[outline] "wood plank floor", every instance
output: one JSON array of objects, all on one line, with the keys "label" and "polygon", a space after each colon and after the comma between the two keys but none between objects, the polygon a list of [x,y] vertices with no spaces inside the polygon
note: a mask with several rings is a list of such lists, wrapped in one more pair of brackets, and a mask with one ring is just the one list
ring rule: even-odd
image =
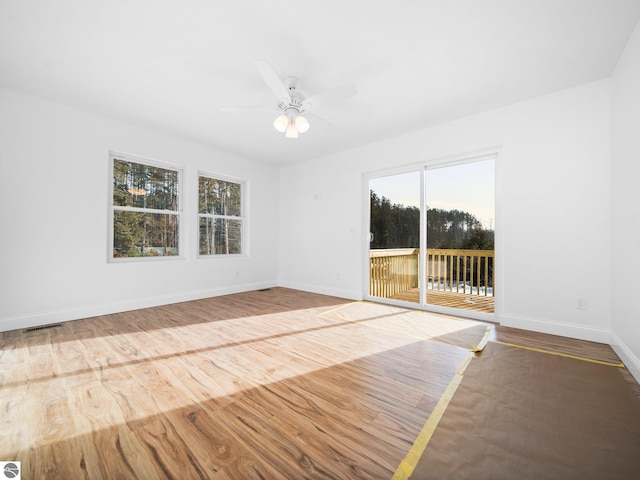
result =
[{"label": "wood plank floor", "polygon": [[[351,322],[325,313],[350,301],[281,288],[274,288],[64,323],[61,327],[30,332],[14,331],[0,334],[0,460],[21,460],[24,478],[103,478],[328,479],[390,479],[463,360],[469,355],[464,349]],[[530,336],[525,332],[496,327],[493,339],[531,343],[607,359],[618,359],[609,346],[546,336]]]}]

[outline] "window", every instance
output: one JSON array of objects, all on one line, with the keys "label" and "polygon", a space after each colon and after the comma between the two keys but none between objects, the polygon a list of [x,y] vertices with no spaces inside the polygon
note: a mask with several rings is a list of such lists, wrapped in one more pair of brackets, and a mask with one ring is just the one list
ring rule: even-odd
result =
[{"label": "window", "polygon": [[180,255],[180,226],[181,222],[180,193],[181,170],[151,164],[146,160],[133,159],[127,156],[111,155],[113,179],[112,214],[112,259],[120,259],[136,257],[174,257]]},{"label": "window", "polygon": [[199,179],[199,255],[220,255],[243,254],[244,204],[244,182],[200,174]]}]

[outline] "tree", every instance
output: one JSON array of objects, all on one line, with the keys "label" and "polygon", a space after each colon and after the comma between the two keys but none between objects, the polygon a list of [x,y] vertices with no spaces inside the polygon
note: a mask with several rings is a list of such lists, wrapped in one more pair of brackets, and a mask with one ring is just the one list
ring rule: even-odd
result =
[{"label": "tree", "polygon": [[385,197],[379,197],[372,189],[370,192],[370,231],[373,235],[373,239],[371,243],[371,248],[383,249],[400,248],[419,248],[419,229],[420,213],[418,208],[414,207],[406,207],[402,205],[393,204]]},{"label": "tree", "polygon": [[[114,159],[113,164],[114,246],[113,257],[160,255],[176,255],[179,241],[178,194],[178,171],[118,159]],[[141,210],[135,211],[127,210],[126,206]]]},{"label": "tree", "polygon": [[[417,207],[391,203],[389,199],[370,190],[370,231],[373,235],[370,247],[374,249],[407,248],[418,248],[420,231],[420,211]],[[427,208],[427,248],[491,250],[494,248],[494,230],[484,229],[480,221],[471,213],[458,210],[446,210],[434,208]]]},{"label": "tree", "polygon": [[200,254],[206,255],[217,254],[234,254],[242,252],[242,184],[204,176],[199,177]]}]

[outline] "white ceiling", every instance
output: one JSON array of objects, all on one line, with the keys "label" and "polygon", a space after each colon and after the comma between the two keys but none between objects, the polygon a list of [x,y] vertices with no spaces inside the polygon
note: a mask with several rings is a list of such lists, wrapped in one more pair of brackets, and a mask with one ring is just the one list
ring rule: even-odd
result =
[{"label": "white ceiling", "polygon": [[[298,162],[609,76],[640,16],[640,0],[324,0],[320,1],[196,0],[0,0],[0,85],[142,126],[146,126],[243,156],[284,165]],[[315,112],[338,125],[339,129],[312,118],[311,129],[296,140],[287,139],[273,128],[274,113],[222,113],[219,107],[231,105],[275,107],[275,98],[253,65],[255,59],[266,59],[282,78],[292,74],[301,78],[301,90],[307,97],[349,83],[357,84],[358,95]]]}]

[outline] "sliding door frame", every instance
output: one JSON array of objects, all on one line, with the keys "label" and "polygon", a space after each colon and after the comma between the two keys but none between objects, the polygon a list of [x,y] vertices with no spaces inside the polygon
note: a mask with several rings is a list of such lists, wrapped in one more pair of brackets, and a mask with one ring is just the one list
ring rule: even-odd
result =
[{"label": "sliding door frame", "polygon": [[[363,298],[369,301],[458,316],[493,322],[498,322],[499,317],[502,310],[502,275],[503,269],[501,241],[501,211],[499,197],[500,188],[499,175],[501,159],[501,149],[496,147],[485,149],[458,155],[368,172],[363,174],[363,203],[364,207],[363,222],[365,235],[363,253]],[[427,304],[426,271],[427,267],[425,259],[427,242],[426,233],[427,211],[425,207],[426,193],[426,177],[428,170],[466,164],[489,159],[494,159],[494,284],[493,288],[494,302],[494,314]],[[370,295],[370,180],[377,178],[412,172],[420,171],[420,242],[419,267],[418,271],[420,291],[419,303],[392,299]]]}]

